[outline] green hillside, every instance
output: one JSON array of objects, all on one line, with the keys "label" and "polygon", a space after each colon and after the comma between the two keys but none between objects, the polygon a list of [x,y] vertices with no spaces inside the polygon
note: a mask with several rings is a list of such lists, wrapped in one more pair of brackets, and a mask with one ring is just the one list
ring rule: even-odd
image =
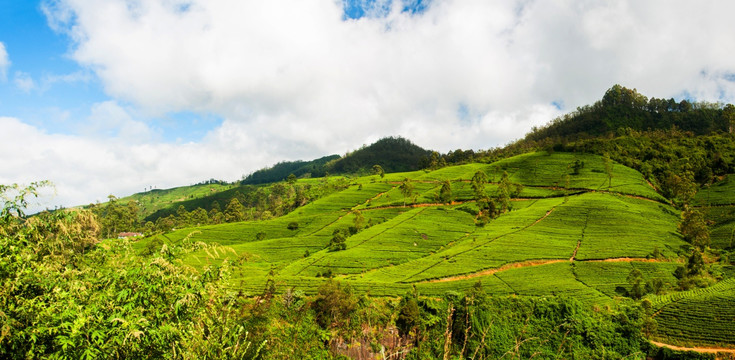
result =
[{"label": "green hillside", "polygon": [[231,189],[234,185],[216,183],[210,184],[200,184],[189,186],[185,186],[168,189],[154,189],[147,191],[120,198],[117,201],[121,203],[126,203],[130,201],[136,201],[141,209],[141,213],[146,217],[160,210],[174,208],[180,204],[207,198],[215,194]]},{"label": "green hillside", "polygon": [[324,176],[327,170],[326,165],[328,162],[341,158],[337,155],[332,155],[309,161],[289,161],[277,163],[271,167],[258,170],[250,174],[241,181],[241,184],[259,184],[276,182],[286,180],[289,175],[293,175],[297,177],[320,177]]},{"label": "green hillside", "polygon": [[[235,281],[251,284],[250,291],[258,290],[267,273],[275,269],[279,283],[312,292],[326,273],[354,284],[359,288],[371,283],[377,286],[370,288],[409,289],[413,284],[432,292],[429,281],[443,280],[442,291],[450,290],[455,282],[458,290],[463,288],[462,276],[489,282],[502,283],[506,270],[485,276],[494,269],[539,262],[539,271],[546,272],[547,262],[562,260],[568,265],[585,264],[590,261],[621,258],[646,259],[657,249],[663,257],[675,261],[684,243],[677,233],[678,213],[635,171],[618,164],[613,165],[612,182],[604,170],[603,160],[600,156],[560,153],[549,154],[541,152],[519,156],[491,164],[471,164],[444,168],[435,171],[395,174],[382,178],[376,175],[352,179],[348,188],[317,200],[277,219],[184,229],[166,235],[167,241],[175,242],[190,234],[192,240],[229,246],[239,255],[250,259],[244,266],[248,275]],[[502,172],[509,172],[511,181],[523,185],[523,190],[512,200],[512,210],[483,226],[478,226],[478,208],[467,183],[477,170],[488,174],[487,193],[494,197]],[[347,230],[356,223],[353,210],[360,210],[365,228],[347,237],[345,251],[329,251],[328,245],[336,229]],[[602,297],[610,297],[611,292],[581,284],[569,267],[562,272],[571,276],[573,288]],[[444,180],[450,180],[453,196],[452,204],[437,203],[438,190]],[[403,177],[415,182],[414,192],[405,206],[399,187]],[[547,283],[538,283],[536,287],[510,292],[519,294],[542,294],[550,291]],[[206,264],[207,254],[199,253],[190,258],[190,264]],[[574,176],[568,166],[581,159],[586,164]],[[298,223],[298,229],[288,230],[287,224]],[[670,267],[668,262],[661,262],[661,266]]]},{"label": "green hillside", "polygon": [[[214,253],[209,248],[188,255],[186,263],[197,268],[220,264],[227,258],[239,262],[230,283],[232,289],[254,295],[260,293],[272,280],[277,292],[292,291],[315,295],[330,277],[348,285],[355,291],[373,296],[394,296],[413,291],[425,296],[443,296],[449,292],[471,291],[479,283],[487,294],[498,296],[570,296],[589,306],[616,303],[638,292],[630,276],[638,271],[643,293],[677,293],[677,268],[684,266],[690,246],[679,233],[680,213],[646,181],[642,174],[621,164],[591,154],[533,152],[490,163],[473,163],[423,171],[366,176],[349,179],[347,187],[316,200],[276,219],[187,228],[135,243],[140,252],[153,241],[175,245],[183,240],[222,245],[227,249]],[[518,191],[510,198],[511,210],[483,225],[471,180],[478,171],[486,174],[485,193],[491,198],[499,197],[503,172]],[[656,339],[672,343],[729,346],[728,335],[715,331],[709,338],[684,338],[670,315],[681,311],[656,299],[659,308],[676,310],[660,312],[654,317],[659,323]],[[700,301],[735,302],[735,296],[728,291]],[[345,249],[334,251],[330,245],[337,231],[343,232]],[[448,180],[451,190],[451,200],[440,200],[440,188]],[[699,298],[693,298],[683,312],[697,310]],[[406,179],[414,186],[411,195],[400,190]],[[298,180],[292,187],[314,180]],[[733,273],[732,266],[725,266],[726,273]],[[723,190],[717,197],[727,197]]]}]

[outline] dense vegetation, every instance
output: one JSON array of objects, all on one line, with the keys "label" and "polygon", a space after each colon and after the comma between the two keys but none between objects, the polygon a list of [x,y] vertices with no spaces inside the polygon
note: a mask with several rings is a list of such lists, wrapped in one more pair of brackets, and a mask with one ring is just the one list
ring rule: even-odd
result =
[{"label": "dense vegetation", "polygon": [[337,155],[332,155],[309,161],[303,161],[281,162],[276,164],[271,167],[258,170],[247,176],[240,183],[244,185],[248,184],[252,185],[276,182],[286,180],[289,175],[293,175],[297,177],[321,177],[325,175],[327,171],[326,163],[341,158]]},{"label": "dense vegetation", "polygon": [[631,129],[636,131],[653,130],[668,130],[674,128],[700,135],[704,135],[718,132],[731,132],[735,125],[735,106],[682,100],[649,98],[635,91],[616,84],[605,93],[601,100],[592,105],[581,107],[575,111],[553,121],[541,128],[534,128],[525,138],[529,140],[541,140],[549,138],[559,138],[569,136],[598,136],[624,129]]},{"label": "dense vegetation", "polygon": [[367,172],[375,165],[381,166],[385,172],[398,172],[411,171],[420,169],[421,161],[430,155],[430,151],[424,149],[401,137],[390,137],[381,139],[370,145],[350,153],[339,159],[329,166],[328,169],[331,173],[338,173],[342,174],[347,173]]},{"label": "dense vegetation", "polygon": [[254,172],[243,179],[241,184],[260,184],[284,181],[291,175],[298,178],[309,177],[321,177],[327,174],[352,174],[360,172],[367,173],[376,165],[381,166],[385,172],[397,172],[418,170],[425,164],[431,152],[413,144],[410,140],[400,137],[387,137],[379,140],[372,144],[349,153],[344,156],[332,155],[309,161],[281,162],[271,167],[262,169]]}]

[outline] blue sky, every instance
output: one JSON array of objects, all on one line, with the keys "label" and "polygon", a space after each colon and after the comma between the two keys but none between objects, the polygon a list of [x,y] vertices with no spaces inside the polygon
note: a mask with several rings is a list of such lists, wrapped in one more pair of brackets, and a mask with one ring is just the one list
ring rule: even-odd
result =
[{"label": "blue sky", "polygon": [[[66,35],[52,31],[39,2],[1,0],[3,10],[0,14],[0,40],[9,54],[11,65],[7,71],[7,82],[0,84],[0,108],[3,116],[13,116],[52,133],[73,135],[83,132],[78,125],[79,119],[89,118],[94,104],[114,99],[105,93],[104,84],[95,76],[94,71],[74,61],[70,55],[74,45]],[[223,120],[214,114],[182,111],[155,117],[142,115],[138,118],[147,122],[156,135],[156,140],[168,142],[183,142],[200,140],[210,130],[220,125]],[[30,80],[30,89],[18,84],[21,79]],[[120,106],[132,106],[122,101]]]},{"label": "blue sky", "polygon": [[62,0],[0,2],[0,183],[24,183],[46,179],[56,183],[56,193],[37,206],[75,205],[104,200],[109,193],[124,197],[152,185],[161,188],[185,185],[212,178],[234,181],[255,170],[283,160],[311,159],[330,154],[342,154],[386,136],[404,135],[422,147],[445,151],[461,148],[484,149],[502,145],[521,137],[530,129],[578,107],[598,100],[614,83],[633,88],[649,96],[735,103],[735,24],[730,19],[735,3],[724,0],[581,1],[475,0],[269,0],[147,0]]}]

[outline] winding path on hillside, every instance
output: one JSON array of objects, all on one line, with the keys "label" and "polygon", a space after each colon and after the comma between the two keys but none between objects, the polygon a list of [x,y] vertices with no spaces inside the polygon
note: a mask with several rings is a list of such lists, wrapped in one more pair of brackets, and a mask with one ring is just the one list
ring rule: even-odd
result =
[{"label": "winding path on hillside", "polygon": [[554,263],[579,261],[584,262],[667,262],[668,260],[641,258],[619,257],[621,258],[614,258],[587,260],[559,259],[533,260],[529,260],[518,262],[508,263],[496,268],[486,269],[478,272],[448,277],[429,280],[420,282],[426,283],[447,282],[453,281],[463,280],[496,274],[496,273],[513,269],[552,264]]},{"label": "winding path on hillside", "polygon": [[712,353],[710,354],[724,353],[735,354],[735,349],[731,348],[707,347],[685,347],[668,344],[655,341],[649,339],[649,342],[659,347],[665,347],[673,350],[682,351],[692,351],[700,353]]}]

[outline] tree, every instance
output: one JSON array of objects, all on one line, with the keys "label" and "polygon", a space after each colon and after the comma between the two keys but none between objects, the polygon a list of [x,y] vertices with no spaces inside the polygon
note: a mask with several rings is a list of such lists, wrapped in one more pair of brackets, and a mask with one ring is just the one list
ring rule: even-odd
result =
[{"label": "tree", "polygon": [[342,229],[334,229],[333,236],[330,242],[328,247],[330,251],[340,251],[346,249],[346,245],[345,243],[346,239],[346,235]]},{"label": "tree", "polygon": [[704,250],[710,243],[710,235],[703,215],[698,211],[693,209],[686,205],[682,215],[682,219],[678,226],[681,233],[685,240],[700,250]]},{"label": "tree", "polygon": [[316,315],[317,323],[323,328],[343,328],[348,327],[352,313],[357,309],[357,300],[353,294],[349,285],[343,285],[330,279],[320,286],[316,297],[311,305]]},{"label": "tree", "polygon": [[724,107],[723,112],[723,116],[727,122],[728,130],[731,133],[735,133],[735,106],[731,104],[728,104]]},{"label": "tree", "polygon": [[571,166],[572,170],[572,175],[579,175],[580,171],[584,166],[584,162],[579,160],[577,158]]},{"label": "tree", "polygon": [[633,299],[638,299],[642,298],[646,291],[646,284],[643,278],[641,271],[634,267],[630,272],[626,279],[631,286],[631,290],[629,293]]},{"label": "tree", "polygon": [[224,217],[221,211],[221,209],[218,202],[214,201],[208,214],[209,220],[210,218],[211,223],[216,224],[221,224],[224,219]]},{"label": "tree", "polygon": [[613,175],[613,166],[612,162],[608,153],[603,154],[603,161],[605,169],[605,171],[608,177],[609,182],[608,184],[608,188],[612,187],[611,186],[611,182]]},{"label": "tree", "polygon": [[184,227],[188,225],[189,223],[189,214],[183,205],[179,205],[176,212],[177,216],[177,227]]},{"label": "tree", "polygon": [[438,152],[434,151],[431,152],[429,163],[429,167],[431,170],[435,170],[439,168],[440,166],[440,156]]},{"label": "tree", "polygon": [[445,180],[442,184],[442,186],[439,193],[439,198],[441,202],[447,204],[452,202],[452,195],[451,184],[449,180]]},{"label": "tree", "polygon": [[376,164],[372,168],[372,173],[376,175],[378,175],[382,178],[384,178],[385,174],[384,170],[381,166]]},{"label": "tree", "polygon": [[364,226],[365,223],[365,219],[361,212],[357,209],[356,209],[352,212],[354,216],[354,226],[357,231],[361,230]]},{"label": "tree", "polygon": [[511,193],[513,185],[510,181],[508,173],[504,171],[498,186],[498,194],[496,198],[496,204],[498,213],[504,213],[510,209],[510,201]]},{"label": "tree", "polygon": [[297,180],[297,178],[293,173],[289,175],[288,174],[287,181],[290,184],[294,184]]},{"label": "tree", "polygon": [[401,301],[398,317],[396,320],[396,326],[399,332],[399,336],[406,337],[411,333],[417,334],[421,321],[420,312],[416,298],[412,296],[406,296]]},{"label": "tree", "polygon": [[694,248],[691,255],[689,257],[686,262],[687,276],[695,276],[700,275],[704,273],[705,267],[704,260],[701,252],[698,248]]},{"label": "tree", "polygon": [[400,186],[399,187],[404,198],[404,208],[406,205],[406,199],[411,197],[413,195],[414,189],[414,185],[409,178],[405,178],[404,179]]},{"label": "tree", "polygon": [[207,213],[203,208],[199,207],[190,213],[190,223],[193,225],[198,226],[203,225],[209,223],[209,218]]},{"label": "tree", "polygon": [[140,210],[138,204],[138,202],[134,200],[130,200],[127,204],[125,210],[121,209],[123,215],[122,217],[123,229],[129,231],[133,231],[138,229],[139,225]]},{"label": "tree", "polygon": [[475,200],[479,200],[486,197],[485,185],[488,181],[487,175],[482,171],[478,170],[474,175],[471,181],[471,186],[475,194]]},{"label": "tree", "polygon": [[673,198],[679,206],[689,204],[696,194],[697,186],[694,180],[694,174],[690,171],[686,170],[678,174],[668,170],[664,178],[664,185],[670,198]]},{"label": "tree", "polygon": [[243,207],[240,202],[237,198],[232,198],[228,204],[225,210],[224,215],[224,220],[227,222],[234,222],[241,221],[244,217]]}]

